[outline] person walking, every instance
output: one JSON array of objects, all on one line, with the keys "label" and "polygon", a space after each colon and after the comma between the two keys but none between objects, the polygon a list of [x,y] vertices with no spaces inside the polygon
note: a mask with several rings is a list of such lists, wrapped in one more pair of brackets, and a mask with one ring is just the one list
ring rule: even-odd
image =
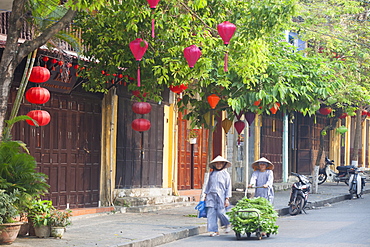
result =
[{"label": "person walking", "polygon": [[209,163],[209,167],[214,170],[210,174],[208,182],[206,188],[204,192],[206,197],[205,202],[207,209],[207,228],[210,233],[211,237],[215,236],[219,236],[218,223],[218,219],[220,220],[221,226],[226,226],[225,233],[229,233],[231,230],[231,226],[228,218],[226,215],[226,208],[230,206],[229,198],[232,196],[232,191],[230,174],[225,169],[231,166],[231,162],[219,155],[213,160]]},{"label": "person walking", "polygon": [[274,165],[267,159],[263,157],[258,160],[252,163],[252,167],[254,170],[251,177],[249,186],[250,188],[255,187],[255,197],[263,197],[270,201],[272,204],[274,199],[273,178],[274,180],[273,173]]}]

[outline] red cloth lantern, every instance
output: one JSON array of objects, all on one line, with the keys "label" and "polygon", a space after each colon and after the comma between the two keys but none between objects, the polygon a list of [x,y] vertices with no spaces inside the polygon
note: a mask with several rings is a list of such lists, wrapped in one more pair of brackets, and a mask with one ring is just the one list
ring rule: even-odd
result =
[{"label": "red cloth lantern", "polygon": [[199,59],[201,55],[201,51],[196,45],[192,45],[190,46],[185,48],[184,51],[184,56],[187,61],[190,68],[193,68],[195,64]]},{"label": "red cloth lantern", "polygon": [[215,94],[211,94],[213,95],[209,95],[207,98],[208,102],[212,109],[216,109],[215,108],[220,100],[220,97]]},{"label": "red cloth lantern", "polygon": [[247,121],[250,126],[253,122],[255,118],[256,114],[252,112],[246,112],[245,114],[244,112],[245,118]]},{"label": "red cloth lantern", "polygon": [[333,108],[327,107],[322,107],[319,109],[319,113],[323,115],[327,115],[331,113],[332,109]]},{"label": "red cloth lantern", "polygon": [[362,116],[367,115],[368,111],[366,110],[362,110]]},{"label": "red cloth lantern", "polygon": [[342,113],[339,117],[339,119],[343,119],[347,117],[348,115],[348,113]]},{"label": "red cloth lantern", "polygon": [[[154,8],[155,10],[158,3],[161,0],[147,0],[148,3],[151,9],[153,9],[153,13],[154,12]],[[156,37],[155,36],[155,30],[154,32],[155,26],[155,20],[153,17],[152,20],[151,24],[152,30],[152,38]]]},{"label": "red cloth lantern", "polygon": [[39,66],[35,66],[34,68],[33,66],[29,79],[30,82],[38,83],[42,83],[48,81],[50,77],[50,72],[47,68]]},{"label": "red cloth lantern", "polygon": [[274,106],[270,108],[270,110],[272,114],[276,114],[276,113],[278,110],[280,106],[280,103],[276,103],[273,105]]},{"label": "red cloth lantern", "polygon": [[[38,125],[41,126],[47,125],[50,121],[51,119],[50,115],[47,111],[41,110],[35,110],[31,111],[26,115],[37,121]],[[35,125],[31,120],[26,120],[27,123],[32,126],[36,126]]]},{"label": "red cloth lantern", "polygon": [[179,94],[181,93],[188,88],[188,86],[183,84],[179,85],[172,85],[168,88],[173,92]]},{"label": "red cloth lantern", "polygon": [[148,43],[144,40],[140,38],[137,38],[137,39],[133,41],[129,44],[131,52],[132,52],[135,58],[138,63],[137,79],[138,87],[140,87],[140,63],[139,63],[144,55],[148,47]]},{"label": "red cloth lantern", "polygon": [[48,89],[41,87],[33,87],[29,89],[28,89],[25,95],[26,98],[28,102],[35,104],[43,104],[49,101],[50,97],[50,93]]},{"label": "red cloth lantern", "polygon": [[234,125],[235,128],[238,134],[238,146],[240,143],[240,135],[243,130],[244,130],[245,126],[245,122],[241,120],[239,120],[235,122]]},{"label": "red cloth lantern", "polygon": [[146,114],[150,113],[150,112],[152,108],[151,104],[147,102],[135,102],[134,104],[133,102],[132,108],[133,112],[137,113],[138,114]]},{"label": "red cloth lantern", "polygon": [[136,119],[132,121],[132,130],[133,128],[136,132],[137,131],[141,132],[146,131],[150,129],[151,125],[150,121],[146,119],[138,118],[140,119]]},{"label": "red cloth lantern", "polygon": [[[217,26],[217,29],[219,34],[223,40],[225,45],[227,46],[229,44],[230,40],[234,34],[236,29],[236,27],[234,24],[227,21],[225,21]],[[225,54],[224,59],[224,71],[227,72],[228,70],[228,50]]]}]

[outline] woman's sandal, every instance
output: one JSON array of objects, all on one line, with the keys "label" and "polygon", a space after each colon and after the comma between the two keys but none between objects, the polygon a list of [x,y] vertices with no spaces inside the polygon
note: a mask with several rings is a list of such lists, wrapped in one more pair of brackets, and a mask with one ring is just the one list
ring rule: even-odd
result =
[{"label": "woman's sandal", "polygon": [[210,234],[210,237],[219,236],[219,233],[218,232],[214,232]]}]

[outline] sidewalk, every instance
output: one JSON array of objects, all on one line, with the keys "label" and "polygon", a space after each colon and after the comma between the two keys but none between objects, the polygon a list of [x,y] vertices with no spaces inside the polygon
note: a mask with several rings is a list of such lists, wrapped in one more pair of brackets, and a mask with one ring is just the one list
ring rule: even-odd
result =
[{"label": "sidewalk", "polygon": [[[62,239],[56,239],[52,238],[42,239],[34,237],[18,237],[11,246],[16,247],[62,247],[66,246],[87,247],[87,246],[110,247],[128,246],[135,247],[146,247],[155,246],[206,232],[206,218],[195,218],[196,211],[194,208],[197,203],[193,205],[185,207],[180,207],[148,213],[103,213],[78,216],[72,217],[73,224],[68,227]],[[318,207],[348,199],[348,187],[343,183],[325,183],[319,186],[319,194],[309,194],[309,201],[313,207]],[[280,216],[288,214],[288,203],[290,192],[289,190],[275,191],[275,197],[274,206]],[[370,188],[365,188],[365,192],[364,196],[369,196]],[[280,185],[276,183],[277,190]]]}]

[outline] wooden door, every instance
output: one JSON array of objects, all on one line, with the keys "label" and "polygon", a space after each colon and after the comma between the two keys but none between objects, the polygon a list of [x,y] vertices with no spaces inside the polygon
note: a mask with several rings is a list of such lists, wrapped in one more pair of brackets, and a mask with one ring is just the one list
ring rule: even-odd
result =
[{"label": "wooden door", "polygon": [[[38,164],[38,171],[47,175],[50,187],[49,192],[44,198],[53,201],[53,205],[60,209],[66,208],[97,207],[99,200],[100,168],[100,144],[101,122],[101,98],[89,95],[67,95],[52,93],[50,101],[43,105],[32,105],[27,102],[21,105],[19,115],[25,115],[31,110],[40,109],[48,111],[51,116],[51,120],[48,125],[39,127],[31,126],[24,122],[17,123],[13,129],[13,139],[24,141],[32,154],[35,158]],[[16,91],[12,89],[12,95],[9,102],[14,102]]]},{"label": "wooden door", "polygon": [[190,144],[188,140],[189,140],[189,133],[187,121],[183,119],[183,114],[179,111],[178,120],[178,190],[195,189],[202,189],[204,174],[206,170],[207,156],[208,142],[207,144],[208,136],[208,130],[200,129],[196,130],[198,134],[198,136],[196,144]]},{"label": "wooden door", "polygon": [[262,119],[261,136],[261,157],[264,157],[271,161],[274,165],[274,180],[278,182],[282,180],[282,147],[283,127],[282,116],[279,112],[275,115],[268,116],[264,115]]}]

